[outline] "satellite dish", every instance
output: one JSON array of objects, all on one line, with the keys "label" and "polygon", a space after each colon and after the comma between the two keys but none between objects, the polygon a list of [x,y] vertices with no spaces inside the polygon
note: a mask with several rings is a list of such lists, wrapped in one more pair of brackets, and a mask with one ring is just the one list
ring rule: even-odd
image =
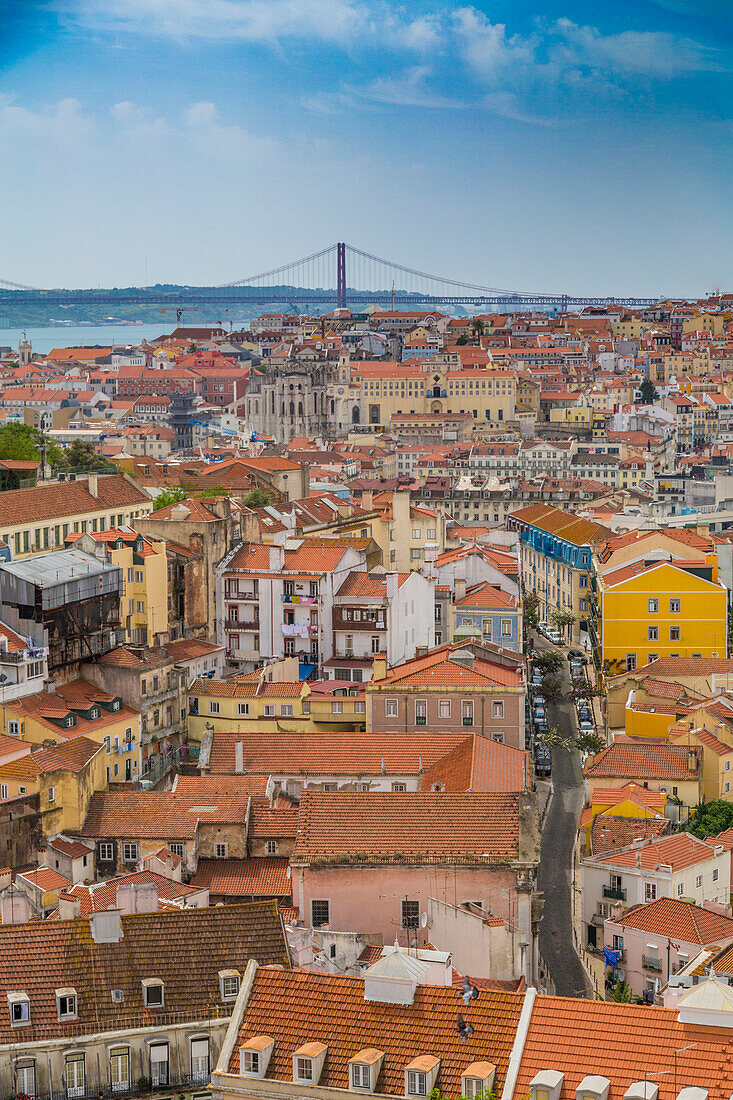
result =
[{"label": "satellite dish", "polygon": [[420,917],[420,925],[423,929],[427,926],[428,920],[427,913],[423,912]]},{"label": "satellite dish", "polygon": [[287,880],[291,878],[291,868],[289,864],[286,871]]}]

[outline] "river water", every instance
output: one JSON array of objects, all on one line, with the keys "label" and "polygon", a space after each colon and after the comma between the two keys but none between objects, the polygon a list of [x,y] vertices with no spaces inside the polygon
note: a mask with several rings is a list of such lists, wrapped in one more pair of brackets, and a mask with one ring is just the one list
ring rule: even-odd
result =
[{"label": "river water", "polygon": [[[117,346],[136,345],[145,339],[149,340],[171,332],[176,326],[175,321],[151,324],[127,325],[61,325],[24,329],[10,328],[0,328],[0,347],[9,346],[16,350],[24,331],[31,342],[34,352],[46,354],[54,348],[98,345],[103,346]],[[201,322],[200,328],[218,322]]]}]

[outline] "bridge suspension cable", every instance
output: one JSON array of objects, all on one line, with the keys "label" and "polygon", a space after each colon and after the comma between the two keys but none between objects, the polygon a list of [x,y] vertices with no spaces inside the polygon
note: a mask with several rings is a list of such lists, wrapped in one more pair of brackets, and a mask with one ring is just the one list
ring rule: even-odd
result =
[{"label": "bridge suspension cable", "polygon": [[338,245],[334,244],[303,258],[264,272],[232,282],[217,285],[214,289],[223,289],[257,283],[262,286],[261,280],[289,272],[296,268],[301,268],[316,261],[330,253],[336,253]]}]

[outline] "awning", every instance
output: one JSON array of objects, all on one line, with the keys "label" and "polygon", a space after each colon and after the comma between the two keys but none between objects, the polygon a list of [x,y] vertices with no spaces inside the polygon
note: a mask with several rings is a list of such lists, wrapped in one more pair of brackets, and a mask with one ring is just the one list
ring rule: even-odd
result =
[{"label": "awning", "polygon": [[304,680],[308,679],[315,669],[315,664],[299,664],[299,680]]}]

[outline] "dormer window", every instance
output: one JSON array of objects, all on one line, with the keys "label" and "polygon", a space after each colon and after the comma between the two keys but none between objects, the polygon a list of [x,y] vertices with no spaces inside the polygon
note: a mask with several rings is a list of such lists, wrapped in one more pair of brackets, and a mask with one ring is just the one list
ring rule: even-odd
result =
[{"label": "dormer window", "polygon": [[293,1079],[294,1083],[318,1084],[328,1048],[326,1044],[317,1041],[305,1044],[296,1050],[293,1055]]},{"label": "dormer window", "polygon": [[164,989],[163,982],[159,979],[145,979],[142,981],[143,993],[143,1000],[146,1007],[156,1008],[164,1006]]},{"label": "dormer window", "polygon": [[604,1076],[596,1075],[586,1075],[576,1089],[576,1100],[608,1100],[610,1085],[610,1080]]},{"label": "dormer window", "polygon": [[78,1010],[78,1003],[76,990],[72,988],[56,989],[56,994],[57,1014],[59,1021],[68,1020],[77,1018]]},{"label": "dormer window", "polygon": [[405,1096],[423,1097],[428,1095],[434,1087],[440,1067],[440,1059],[426,1055],[417,1057],[405,1067]]},{"label": "dormer window", "polygon": [[276,1042],[270,1036],[260,1035],[248,1039],[240,1048],[240,1075],[258,1078],[264,1078]]},{"label": "dormer window", "polygon": [[65,718],[64,723],[65,727],[70,728],[75,725],[75,716],[69,716]]},{"label": "dormer window", "polygon": [[90,710],[90,719],[95,720],[93,719],[98,719],[101,715],[101,709],[97,707],[92,707]]},{"label": "dormer window", "polygon": [[353,1058],[349,1060],[349,1088],[354,1091],[369,1092],[375,1091],[385,1052],[374,1048],[365,1048],[356,1053]]},{"label": "dormer window", "polygon": [[492,1092],[496,1070],[495,1064],[485,1061],[472,1063],[462,1072],[462,1095],[470,1100]]},{"label": "dormer window", "polygon": [[15,1027],[30,1024],[30,1002],[27,993],[23,992],[8,992],[8,999],[11,1025]]},{"label": "dormer window", "polygon": [[241,982],[240,972],[234,970],[224,970],[219,972],[220,993],[223,1001],[231,1001],[235,1000],[238,994]]}]

